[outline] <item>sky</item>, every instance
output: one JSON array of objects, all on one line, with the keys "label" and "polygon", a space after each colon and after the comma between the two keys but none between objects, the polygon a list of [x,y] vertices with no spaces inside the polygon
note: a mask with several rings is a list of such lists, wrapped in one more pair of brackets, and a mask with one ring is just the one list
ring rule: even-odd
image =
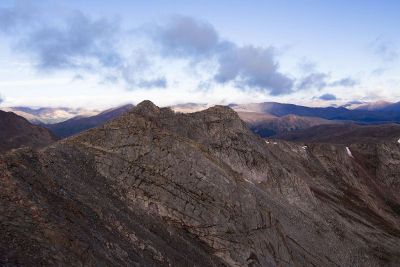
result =
[{"label": "sky", "polygon": [[395,102],[400,101],[400,29],[400,1],[357,0],[349,1],[336,0],[224,1],[200,0],[196,1],[152,0],[143,1],[121,0],[108,1],[104,0],[0,0],[0,106],[54,106],[105,108],[128,103],[138,103],[146,98],[161,106],[190,102],[214,104],[245,103],[271,101],[317,106],[341,105],[348,102],[365,102],[383,100]]}]

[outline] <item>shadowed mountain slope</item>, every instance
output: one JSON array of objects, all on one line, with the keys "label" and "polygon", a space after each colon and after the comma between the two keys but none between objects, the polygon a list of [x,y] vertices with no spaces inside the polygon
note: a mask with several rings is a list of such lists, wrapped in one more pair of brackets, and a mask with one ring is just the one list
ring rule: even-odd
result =
[{"label": "shadowed mountain slope", "polygon": [[0,152],[2,153],[8,150],[27,146],[32,148],[36,148],[43,147],[55,141],[56,139],[48,130],[42,127],[30,124],[26,119],[11,112],[0,111]]},{"label": "shadowed mountain slope", "polygon": [[292,132],[274,136],[274,138],[291,141],[304,142],[336,143],[337,144],[367,143],[375,143],[392,142],[394,143],[400,141],[400,124],[368,125],[344,124],[334,124],[332,125],[322,125],[309,128],[308,129],[298,130]]},{"label": "shadowed mountain slope", "polygon": [[133,108],[133,105],[129,104],[123,106],[107,110],[104,111],[96,115],[88,117],[84,117],[78,116],[62,122],[54,124],[48,124],[44,126],[50,129],[57,137],[63,138],[71,136],[81,132],[98,126],[108,121],[117,117]]},{"label": "shadowed mountain slope", "polygon": [[400,171],[400,143],[384,143],[375,146],[375,150],[358,146],[311,144],[307,147],[283,141],[268,143],[252,133],[230,108],[219,106],[191,114],[176,114],[169,109],[161,109],[146,101],[118,118],[81,134],[58,142],[38,152],[27,150],[14,151],[0,158],[0,235],[0,261],[1,265],[170,266],[396,266],[400,259],[399,183],[397,175]]}]

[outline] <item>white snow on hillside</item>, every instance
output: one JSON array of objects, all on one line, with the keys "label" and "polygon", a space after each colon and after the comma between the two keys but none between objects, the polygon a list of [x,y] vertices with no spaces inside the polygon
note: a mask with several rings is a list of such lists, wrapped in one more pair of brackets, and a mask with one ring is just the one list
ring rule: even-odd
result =
[{"label": "white snow on hillside", "polygon": [[349,156],[353,158],[353,156],[351,151],[348,146],[347,148],[346,146],[346,151]]}]

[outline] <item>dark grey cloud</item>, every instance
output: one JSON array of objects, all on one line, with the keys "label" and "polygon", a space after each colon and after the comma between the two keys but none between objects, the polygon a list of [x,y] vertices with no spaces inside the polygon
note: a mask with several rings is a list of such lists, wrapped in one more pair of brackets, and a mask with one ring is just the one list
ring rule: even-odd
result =
[{"label": "dark grey cloud", "polygon": [[233,81],[242,86],[257,89],[268,92],[272,95],[279,95],[291,93],[293,86],[293,80],[279,71],[279,64],[276,59],[276,51],[272,48],[265,48],[250,46],[242,46],[240,47],[232,45],[224,51],[220,53],[218,60],[219,67],[214,79],[220,83],[225,83],[231,81]]},{"label": "dark grey cloud", "polygon": [[321,95],[319,98],[320,100],[329,101],[337,100],[337,97],[333,94],[328,93]]},{"label": "dark grey cloud", "polygon": [[91,69],[97,66],[106,67],[116,67],[122,64],[122,59],[115,46],[118,35],[119,27],[117,22],[104,19],[93,20],[80,12],[73,12],[69,17],[65,19],[64,25],[52,26],[44,26],[29,33],[18,42],[18,48],[30,54],[37,60],[39,68],[43,70],[50,70],[78,68]]},{"label": "dark grey cloud", "polygon": [[372,50],[374,54],[380,57],[383,61],[390,62],[397,60],[399,56],[398,49],[395,44],[391,41],[386,39],[381,36],[378,36],[371,44]]},{"label": "dark grey cloud", "polygon": [[153,33],[153,37],[161,46],[163,54],[167,56],[182,57],[199,57],[208,55],[215,50],[219,43],[219,37],[217,32],[211,24],[188,17],[184,16],[173,16],[165,26],[157,26],[155,31]]}]

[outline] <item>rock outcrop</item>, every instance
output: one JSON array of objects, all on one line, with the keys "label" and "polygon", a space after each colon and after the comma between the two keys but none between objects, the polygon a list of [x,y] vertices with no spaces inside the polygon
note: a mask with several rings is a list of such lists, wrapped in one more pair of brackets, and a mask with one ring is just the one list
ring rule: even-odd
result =
[{"label": "rock outcrop", "polygon": [[51,265],[80,266],[362,266],[396,266],[400,261],[400,216],[398,189],[400,169],[400,143],[381,144],[379,153],[361,145],[347,147],[353,153],[350,158],[344,145],[316,144],[303,145],[284,141],[266,142],[252,133],[231,108],[219,106],[191,114],[177,114],[167,108],[159,108],[146,100],[126,114],[97,128],[58,142],[38,151],[27,149],[12,151],[0,157],[0,265],[13,266]]}]

